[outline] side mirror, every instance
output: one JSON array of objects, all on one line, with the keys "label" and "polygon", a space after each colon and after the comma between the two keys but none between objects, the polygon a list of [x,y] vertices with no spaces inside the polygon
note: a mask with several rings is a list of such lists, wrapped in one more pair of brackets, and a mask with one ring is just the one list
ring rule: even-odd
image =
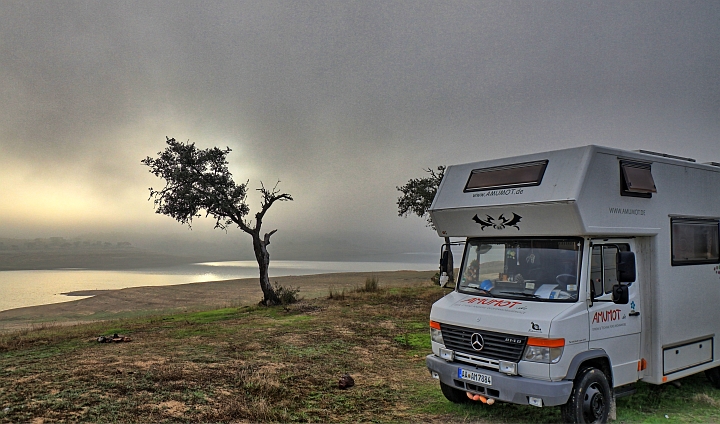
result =
[{"label": "side mirror", "polygon": [[619,284],[613,286],[612,293],[612,299],[615,304],[627,304],[629,301],[629,289],[627,285]]},{"label": "side mirror", "polygon": [[635,282],[636,278],[636,271],[635,256],[634,252],[626,252],[618,251],[617,256],[617,281],[621,283],[630,283]]},{"label": "side mirror", "polygon": [[441,255],[440,264],[440,272],[441,276],[444,273],[448,273],[449,256],[450,252],[449,250],[444,250]]}]

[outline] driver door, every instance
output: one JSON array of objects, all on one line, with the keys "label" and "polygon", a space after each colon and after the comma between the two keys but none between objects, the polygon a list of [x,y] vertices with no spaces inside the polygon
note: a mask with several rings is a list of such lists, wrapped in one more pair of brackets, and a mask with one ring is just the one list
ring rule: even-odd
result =
[{"label": "driver door", "polygon": [[590,259],[589,288],[592,298],[592,304],[589,308],[590,349],[602,349],[609,355],[613,373],[613,381],[615,387],[634,382],[638,379],[638,362],[640,358],[640,345],[641,317],[639,309],[640,301],[640,287],[643,282],[639,278],[629,286],[629,302],[624,305],[614,303],[612,299],[612,288],[617,282],[616,255],[618,251],[634,251],[634,241],[630,239],[592,240]]}]

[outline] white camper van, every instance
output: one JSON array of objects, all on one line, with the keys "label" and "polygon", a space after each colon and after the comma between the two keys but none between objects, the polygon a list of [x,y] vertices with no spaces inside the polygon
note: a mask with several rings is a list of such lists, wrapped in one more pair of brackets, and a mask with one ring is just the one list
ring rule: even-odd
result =
[{"label": "white camper van", "polygon": [[595,146],[583,147],[447,167],[430,212],[440,237],[463,237],[465,246],[455,289],[433,305],[430,317],[432,352],[425,360],[432,376],[440,381],[442,392],[452,402],[465,402],[472,399],[490,403],[499,401],[543,407],[560,405],[564,419],[576,422],[602,422],[613,416],[615,397],[633,393],[637,380],[660,385],[704,370],[712,385],[720,389],[720,222],[720,163],[697,164],[694,160],[643,151],[633,152]]}]

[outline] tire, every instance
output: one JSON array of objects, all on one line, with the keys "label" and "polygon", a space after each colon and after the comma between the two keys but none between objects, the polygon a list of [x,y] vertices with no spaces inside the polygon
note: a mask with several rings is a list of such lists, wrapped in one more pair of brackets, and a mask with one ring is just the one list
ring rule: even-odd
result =
[{"label": "tire", "polygon": [[612,393],[606,375],[600,370],[596,368],[590,367],[581,370],[575,378],[572,391],[567,403],[561,407],[561,412],[563,420],[570,423],[603,423],[607,422],[612,400]]},{"label": "tire", "polygon": [[470,400],[467,396],[465,391],[455,388],[440,382],[441,390],[445,398],[451,402],[458,404],[468,403]]},{"label": "tire", "polygon": [[708,380],[709,380],[713,387],[720,389],[720,367],[714,367],[716,368],[709,369],[705,371],[705,374]]}]

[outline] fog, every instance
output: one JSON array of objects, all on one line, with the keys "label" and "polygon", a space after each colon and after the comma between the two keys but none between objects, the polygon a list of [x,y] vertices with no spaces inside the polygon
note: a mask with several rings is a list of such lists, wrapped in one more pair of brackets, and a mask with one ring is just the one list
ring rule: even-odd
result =
[{"label": "fog", "polygon": [[[154,214],[147,187],[163,186],[139,161],[164,149],[165,136],[195,142],[199,147],[230,146],[229,164],[236,180],[253,188],[281,181],[279,189],[292,194],[295,200],[274,205],[266,217],[265,228],[278,230],[269,249],[275,259],[364,259],[438,251],[439,237],[418,218],[397,217],[397,186],[424,174],[423,168],[589,144],[656,151],[720,162],[720,24],[720,2],[636,1],[577,2],[573,1],[395,2],[376,1],[118,2],[49,2],[2,1],[0,7],[0,237],[38,237],[113,234],[154,248],[181,251],[202,249],[247,259],[250,239],[238,230],[214,231],[210,220],[197,220],[191,231],[169,218]],[[253,190],[251,207],[258,208],[259,198]]]}]

